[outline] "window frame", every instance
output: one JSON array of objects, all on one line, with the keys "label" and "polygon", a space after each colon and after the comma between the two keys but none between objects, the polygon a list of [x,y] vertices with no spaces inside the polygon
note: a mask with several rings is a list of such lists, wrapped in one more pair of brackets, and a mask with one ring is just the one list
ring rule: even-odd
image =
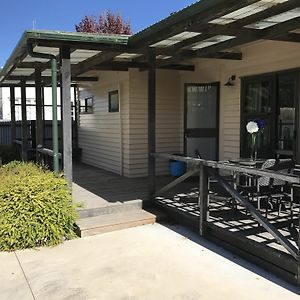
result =
[{"label": "window frame", "polygon": [[[84,97],[84,98],[79,100],[79,114],[93,114],[94,110],[94,97],[92,96],[87,96],[89,97]],[[90,105],[88,105],[88,100],[92,99],[90,100],[92,100],[92,104]],[[81,102],[84,101],[84,105],[81,105]],[[91,111],[88,110],[88,108],[91,108]],[[82,108],[84,108],[83,112],[82,109]]]},{"label": "window frame", "polygon": [[[120,111],[120,106],[119,91],[117,90],[112,91],[108,92],[108,112],[111,113],[116,113]],[[112,103],[111,105],[112,97],[113,96],[116,95],[118,96],[118,107],[115,109],[112,108]]]}]

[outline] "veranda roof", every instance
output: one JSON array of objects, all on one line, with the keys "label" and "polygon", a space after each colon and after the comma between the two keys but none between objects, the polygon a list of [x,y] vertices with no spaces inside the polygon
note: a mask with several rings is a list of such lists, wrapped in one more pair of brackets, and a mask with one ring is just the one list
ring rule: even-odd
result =
[{"label": "veranda roof", "polygon": [[156,52],[157,68],[164,68],[188,70],[193,70],[193,66],[189,59],[198,58],[233,59],[238,60],[243,59],[239,46],[264,39],[299,43],[300,39],[300,0],[202,0],[180,11],[132,36],[99,34],[71,33],[52,31],[26,31],[0,73],[0,86],[19,85],[20,80],[25,80],[27,84],[34,81],[34,72],[37,67],[41,69],[44,83],[48,84],[50,73],[50,62],[46,59],[31,58],[28,53],[28,45],[32,45],[34,51],[56,55],[59,61],[60,51],[63,47],[69,47],[71,51],[72,81],[97,80],[96,77],[87,76],[86,72],[93,70],[118,70],[123,71],[133,68],[147,69],[148,51]]}]

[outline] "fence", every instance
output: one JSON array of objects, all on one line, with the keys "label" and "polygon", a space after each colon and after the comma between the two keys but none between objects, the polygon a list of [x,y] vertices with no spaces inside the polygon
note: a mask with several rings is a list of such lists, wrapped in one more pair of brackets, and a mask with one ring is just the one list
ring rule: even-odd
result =
[{"label": "fence", "polygon": [[[0,145],[7,145],[11,144],[11,123],[10,121],[8,122],[0,122]],[[44,138],[43,147],[47,148],[52,149],[52,122],[50,121],[44,121]],[[27,121],[27,125],[29,130],[29,139],[31,147],[35,148],[36,144],[35,139],[35,133],[36,121]],[[21,141],[22,137],[22,126],[21,121],[17,121],[16,124],[16,139]],[[76,125],[75,121],[73,123],[72,130],[73,142],[75,141]],[[58,122],[59,141],[60,141],[61,131],[61,121]]]}]

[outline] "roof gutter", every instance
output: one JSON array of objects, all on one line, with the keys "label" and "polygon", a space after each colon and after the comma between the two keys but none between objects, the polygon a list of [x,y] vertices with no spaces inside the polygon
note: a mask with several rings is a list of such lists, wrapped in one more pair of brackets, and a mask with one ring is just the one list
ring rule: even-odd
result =
[{"label": "roof gutter", "polygon": [[32,43],[27,43],[27,50],[29,55],[34,58],[38,58],[47,59],[51,60],[51,75],[52,97],[52,132],[53,154],[53,158],[54,172],[57,173],[59,172],[59,163],[58,140],[58,130],[57,107],[57,63],[56,56],[51,54],[34,52],[33,49]]}]

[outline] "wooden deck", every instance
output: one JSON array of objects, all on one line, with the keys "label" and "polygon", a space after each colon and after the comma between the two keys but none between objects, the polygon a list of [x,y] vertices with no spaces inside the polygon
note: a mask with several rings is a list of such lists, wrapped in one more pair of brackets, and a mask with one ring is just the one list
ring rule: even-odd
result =
[{"label": "wooden deck", "polygon": [[[298,265],[296,260],[291,256],[285,248],[274,239],[272,235],[267,232],[243,207],[239,205],[235,208],[232,207],[230,198],[228,198],[211,194],[209,198],[209,217],[206,226],[206,237],[232,251],[258,264],[266,269],[275,273],[291,282],[296,283],[296,277]],[[174,192],[170,192],[164,197],[156,197],[155,203],[169,214],[175,220],[198,231],[200,215],[198,203],[198,192],[195,187],[189,190],[186,185],[182,182],[182,189],[186,191],[179,193]],[[289,210],[282,210],[282,212],[274,211],[269,212],[268,219],[293,245],[297,246],[298,242],[298,224],[299,208],[295,208],[294,215],[293,226],[291,226]]]},{"label": "wooden deck", "polygon": [[[87,195],[100,203],[112,204],[117,203],[129,203],[135,201],[142,201],[146,206],[149,199],[148,187],[149,181],[147,177],[139,178],[126,178],[111,172],[81,163],[75,163],[73,170],[73,182],[75,185],[75,191],[74,196],[83,199],[81,196]],[[169,176],[161,176],[157,178],[157,184],[158,188],[163,186],[175,179]],[[182,188],[181,186],[173,190],[178,193]],[[194,185],[185,184],[189,188]],[[77,192],[82,193],[82,195],[75,194]]]}]

